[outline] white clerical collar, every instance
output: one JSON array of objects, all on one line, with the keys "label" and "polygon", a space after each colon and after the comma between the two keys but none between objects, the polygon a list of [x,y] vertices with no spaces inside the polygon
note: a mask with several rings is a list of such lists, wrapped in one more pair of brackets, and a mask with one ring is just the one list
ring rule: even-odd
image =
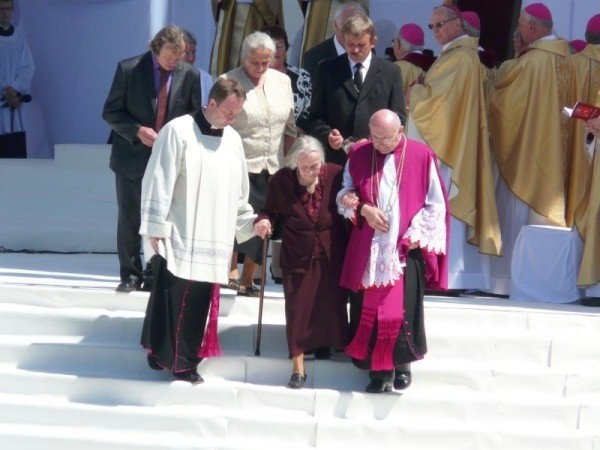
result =
[{"label": "white clerical collar", "polygon": [[343,54],[347,52],[346,51],[343,45],[337,40],[337,37],[334,33],[333,40],[338,56]]},{"label": "white clerical collar", "polygon": [[451,41],[443,45],[442,50],[442,52],[446,50],[449,46],[453,44],[453,43],[466,38],[469,36],[466,34],[462,34],[464,35],[459,36]]},{"label": "white clerical collar", "polygon": [[[361,63],[362,67],[361,68],[363,75],[363,79],[370,66],[370,63],[372,59],[372,50],[368,55],[366,59]],[[348,57],[351,73],[354,74],[354,68],[357,63],[353,61]]]},{"label": "white clerical collar", "polygon": [[538,39],[539,40],[555,40],[559,38],[556,35],[552,34],[550,34],[550,35],[544,36]]}]

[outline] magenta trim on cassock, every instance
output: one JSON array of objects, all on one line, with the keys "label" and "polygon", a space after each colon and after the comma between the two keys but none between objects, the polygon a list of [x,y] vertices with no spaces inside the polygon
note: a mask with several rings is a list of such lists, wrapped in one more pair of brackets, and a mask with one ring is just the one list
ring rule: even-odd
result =
[{"label": "magenta trim on cassock", "polygon": [[209,318],[202,345],[198,353],[199,357],[204,358],[220,356],[222,354],[219,343],[218,332],[218,319],[220,303],[220,284],[213,284],[211,295],[211,300]]}]

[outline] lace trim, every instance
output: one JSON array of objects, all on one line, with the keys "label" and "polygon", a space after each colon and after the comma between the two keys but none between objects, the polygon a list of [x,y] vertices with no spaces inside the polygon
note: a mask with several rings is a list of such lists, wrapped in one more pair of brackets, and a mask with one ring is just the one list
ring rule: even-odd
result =
[{"label": "lace trim", "polygon": [[447,238],[446,234],[445,213],[445,209],[437,206],[433,206],[427,209],[423,208],[413,217],[411,224],[403,237],[413,243],[418,243],[419,247],[436,254],[446,254],[446,242]]},{"label": "lace trim", "polygon": [[395,244],[387,242],[382,242],[374,237],[371,244],[371,249],[369,261],[365,270],[360,284],[366,288],[371,287],[381,287],[393,285],[402,275],[405,264],[400,262],[397,249]]}]

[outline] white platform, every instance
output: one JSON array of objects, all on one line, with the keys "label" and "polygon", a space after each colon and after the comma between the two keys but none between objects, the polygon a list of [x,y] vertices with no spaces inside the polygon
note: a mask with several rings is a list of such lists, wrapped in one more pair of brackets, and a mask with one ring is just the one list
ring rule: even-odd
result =
[{"label": "white platform", "polygon": [[108,167],[110,151],[108,145],[56,145],[54,160],[12,160],[4,159],[0,165],[0,209],[2,216],[0,223],[0,246],[6,249],[69,252],[77,251],[96,252],[116,252],[116,221],[117,215],[114,174]]}]

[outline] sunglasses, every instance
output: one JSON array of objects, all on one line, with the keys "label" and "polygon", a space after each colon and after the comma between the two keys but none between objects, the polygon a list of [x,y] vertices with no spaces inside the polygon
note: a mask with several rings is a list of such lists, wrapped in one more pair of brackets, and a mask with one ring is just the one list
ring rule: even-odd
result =
[{"label": "sunglasses", "polygon": [[428,28],[431,30],[436,29],[438,29],[445,25],[447,23],[453,20],[457,19],[456,16],[455,18],[451,18],[443,21],[428,24]]}]

